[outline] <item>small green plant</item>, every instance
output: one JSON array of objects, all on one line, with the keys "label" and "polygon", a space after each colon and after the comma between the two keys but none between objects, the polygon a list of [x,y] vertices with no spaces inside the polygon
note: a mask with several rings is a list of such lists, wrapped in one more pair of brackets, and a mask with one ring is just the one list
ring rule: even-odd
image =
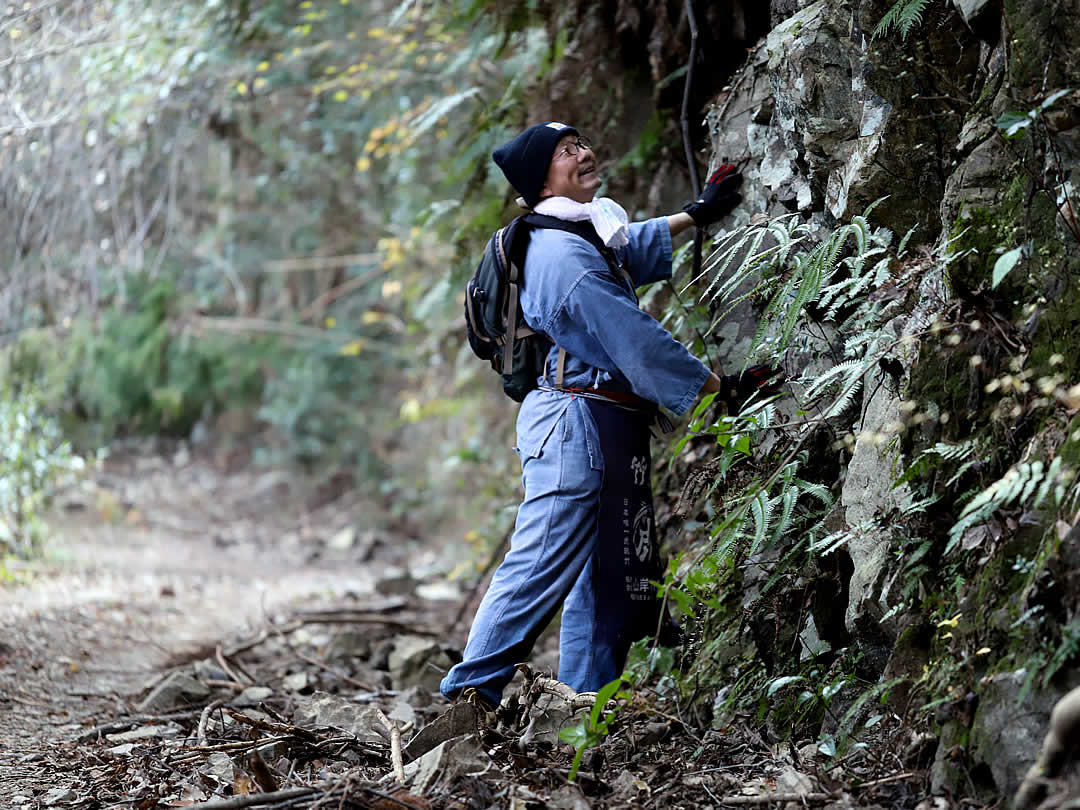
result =
[{"label": "small green plant", "polygon": [[[58,487],[74,478],[86,468],[83,458],[73,453],[70,444],[64,440],[56,420],[45,412],[40,396],[35,390],[25,388],[17,391],[9,385],[0,390],[0,556],[8,553],[27,558],[39,552],[46,532],[40,517]],[[0,566],[0,576],[8,574],[6,566]]]},{"label": "small green plant", "polygon": [[[634,698],[633,687],[651,677],[665,678],[671,675],[675,659],[674,653],[670,649],[649,645],[648,640],[641,640],[632,645],[626,666],[620,676],[599,690],[589,715],[576,725],[563,729],[559,735],[560,739],[576,748],[568,779],[575,782],[585,750],[603,743],[614,728],[622,706]],[[613,701],[623,701],[622,705]]]}]

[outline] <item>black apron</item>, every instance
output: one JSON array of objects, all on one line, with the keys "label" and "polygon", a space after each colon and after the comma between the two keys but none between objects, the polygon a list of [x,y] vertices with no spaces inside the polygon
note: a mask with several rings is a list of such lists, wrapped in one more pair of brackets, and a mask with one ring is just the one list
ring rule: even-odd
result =
[{"label": "black apron", "polygon": [[604,476],[599,502],[596,550],[594,560],[594,582],[597,594],[597,622],[601,632],[614,646],[616,668],[621,672],[632,642],[656,634],[660,606],[654,583],[662,578],[652,501],[651,482],[650,425],[656,414],[624,408],[619,405],[585,397],[597,428],[604,467]]}]

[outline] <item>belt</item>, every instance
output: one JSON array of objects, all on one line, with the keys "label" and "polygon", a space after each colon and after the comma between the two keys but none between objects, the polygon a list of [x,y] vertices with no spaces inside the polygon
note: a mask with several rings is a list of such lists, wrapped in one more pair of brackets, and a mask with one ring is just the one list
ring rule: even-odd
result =
[{"label": "belt", "polygon": [[675,428],[667,416],[655,403],[629,392],[605,390],[601,389],[557,388],[541,385],[538,390],[562,393],[568,393],[572,396],[580,396],[609,403],[624,409],[651,417],[651,424],[655,425],[662,433],[671,433]]},{"label": "belt", "polygon": [[655,404],[631,392],[615,391],[600,389],[585,389],[566,387],[560,390],[588,396],[593,395],[623,405],[644,410],[652,410],[656,408]]}]

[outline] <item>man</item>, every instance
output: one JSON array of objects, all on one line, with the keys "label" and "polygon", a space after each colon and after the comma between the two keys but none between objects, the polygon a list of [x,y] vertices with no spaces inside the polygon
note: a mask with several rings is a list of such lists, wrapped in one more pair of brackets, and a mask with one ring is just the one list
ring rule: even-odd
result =
[{"label": "man", "polygon": [[[593,226],[587,238],[564,230],[540,227],[532,231],[523,270],[520,305],[528,325],[553,339],[544,377],[523,401],[517,420],[517,449],[522,465],[525,493],[509,549],[477,611],[461,663],[452,668],[440,685],[445,697],[470,699],[490,709],[498,704],[517,663],[525,659],[541,631],[562,607],[559,679],[579,691],[595,691],[619,675],[632,642],[656,631],[659,605],[649,580],[661,578],[650,488],[649,426],[660,405],[681,416],[703,394],[722,391],[731,379],[721,380],[638,306],[634,287],[672,276],[672,236],[695,224],[701,228],[727,215],[738,204],[741,176],[729,165],[713,174],[700,199],[675,215],[629,224],[625,212],[611,200],[593,200],[601,182],[593,149],[575,128],[554,121],[532,126],[492,154],[509,182],[535,212]],[[603,253],[621,265],[613,268]]]}]

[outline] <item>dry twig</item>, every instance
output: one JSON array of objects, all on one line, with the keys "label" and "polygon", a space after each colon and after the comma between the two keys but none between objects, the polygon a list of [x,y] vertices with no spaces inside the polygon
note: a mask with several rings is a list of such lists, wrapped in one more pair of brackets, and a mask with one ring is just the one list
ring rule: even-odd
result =
[{"label": "dry twig", "polygon": [[227,701],[224,699],[219,699],[207,705],[202,712],[200,718],[197,730],[197,743],[202,746],[207,744],[206,729],[210,715],[217,709],[224,705]]},{"label": "dry twig", "polygon": [[829,793],[774,793],[749,796],[730,796],[720,797],[721,804],[743,806],[752,806],[786,802],[807,803],[811,802],[818,803],[832,801],[839,798],[837,794]]},{"label": "dry twig", "polygon": [[391,752],[391,757],[395,775],[401,785],[405,785],[406,778],[403,766],[401,736],[400,728],[386,716],[382,710],[376,707],[376,712],[380,721],[390,734]]}]

